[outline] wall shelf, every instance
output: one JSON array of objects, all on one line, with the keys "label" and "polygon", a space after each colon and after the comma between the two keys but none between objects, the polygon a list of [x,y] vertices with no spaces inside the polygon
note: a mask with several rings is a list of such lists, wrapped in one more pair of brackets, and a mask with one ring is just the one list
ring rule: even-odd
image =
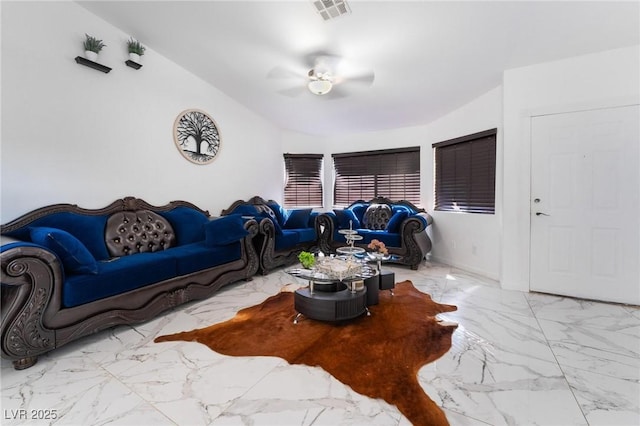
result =
[{"label": "wall shelf", "polygon": [[76,63],[89,67],[102,72],[106,73],[110,72],[112,68],[103,65],[93,61],[87,59],[80,56],[77,56],[75,59]]},{"label": "wall shelf", "polygon": [[141,68],[142,66],[142,65],[136,62],[131,60],[128,60],[124,63],[126,63],[126,65],[137,70]]}]

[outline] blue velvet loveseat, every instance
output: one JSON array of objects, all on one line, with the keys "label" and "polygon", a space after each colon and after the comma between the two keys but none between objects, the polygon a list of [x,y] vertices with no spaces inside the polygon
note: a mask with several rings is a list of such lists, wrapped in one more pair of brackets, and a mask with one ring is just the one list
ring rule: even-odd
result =
[{"label": "blue velvet loveseat", "polygon": [[207,212],[186,201],[174,201],[159,208],[136,198],[128,197],[116,201],[104,208],[91,210],[68,204],[59,204],[40,208],[2,226],[1,266],[2,314],[0,347],[3,357],[13,360],[15,369],[28,368],[37,361],[38,356],[84,336],[115,325],[146,321],[166,310],[191,300],[209,297],[222,286],[242,279],[249,280],[257,271],[259,263],[252,241],[259,231],[257,221],[243,219],[238,215],[212,220]]},{"label": "blue velvet loveseat", "polygon": [[338,231],[351,228],[364,238],[354,245],[366,249],[371,240],[376,239],[384,243],[391,257],[390,262],[407,265],[416,270],[431,249],[432,245],[426,230],[433,220],[431,216],[423,209],[419,208],[407,201],[392,201],[380,196],[369,201],[358,200],[344,209],[335,209],[331,212],[322,213],[318,216],[317,223],[320,228],[318,245],[321,251],[325,253],[335,253],[337,248],[346,245],[345,236]]},{"label": "blue velvet loveseat", "polygon": [[280,266],[290,265],[298,261],[297,257],[300,252],[312,250],[317,247],[316,217],[319,215],[310,208],[302,209],[285,209],[273,200],[265,200],[259,196],[255,196],[246,201],[237,199],[229,208],[222,211],[220,215],[237,214],[247,217],[254,217],[259,223],[259,235],[253,240],[260,259],[260,269],[263,274],[267,274],[273,269]]}]

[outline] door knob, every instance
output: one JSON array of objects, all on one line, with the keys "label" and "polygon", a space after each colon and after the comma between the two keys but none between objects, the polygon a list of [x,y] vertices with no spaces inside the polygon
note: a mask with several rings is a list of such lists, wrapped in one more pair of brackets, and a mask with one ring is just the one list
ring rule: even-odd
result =
[{"label": "door knob", "polygon": [[537,215],[535,216],[550,216],[550,215],[545,213],[539,212],[534,213]]},{"label": "door knob", "polygon": [[535,198],[534,201],[534,203],[539,203],[541,200],[539,198]]}]

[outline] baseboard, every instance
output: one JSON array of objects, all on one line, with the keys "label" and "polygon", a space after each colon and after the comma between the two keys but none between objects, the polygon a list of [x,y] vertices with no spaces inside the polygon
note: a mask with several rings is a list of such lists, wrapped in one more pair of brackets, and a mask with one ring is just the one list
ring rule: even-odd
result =
[{"label": "baseboard", "polygon": [[471,273],[500,282],[498,275],[489,272],[485,270],[461,263],[453,261],[449,259],[443,259],[436,256],[431,255],[429,260],[434,262],[448,265]]}]

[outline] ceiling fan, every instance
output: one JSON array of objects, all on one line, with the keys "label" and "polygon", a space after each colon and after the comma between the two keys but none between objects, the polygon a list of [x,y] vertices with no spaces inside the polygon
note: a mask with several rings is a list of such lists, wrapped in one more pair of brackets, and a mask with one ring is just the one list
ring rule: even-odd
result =
[{"label": "ceiling fan", "polygon": [[376,77],[372,70],[363,70],[350,63],[340,56],[320,52],[307,56],[301,65],[293,69],[284,68],[279,66],[272,69],[268,74],[269,78],[290,80],[295,86],[277,91],[285,96],[296,97],[308,93],[329,98],[336,98],[348,96],[360,88],[370,86]]}]

